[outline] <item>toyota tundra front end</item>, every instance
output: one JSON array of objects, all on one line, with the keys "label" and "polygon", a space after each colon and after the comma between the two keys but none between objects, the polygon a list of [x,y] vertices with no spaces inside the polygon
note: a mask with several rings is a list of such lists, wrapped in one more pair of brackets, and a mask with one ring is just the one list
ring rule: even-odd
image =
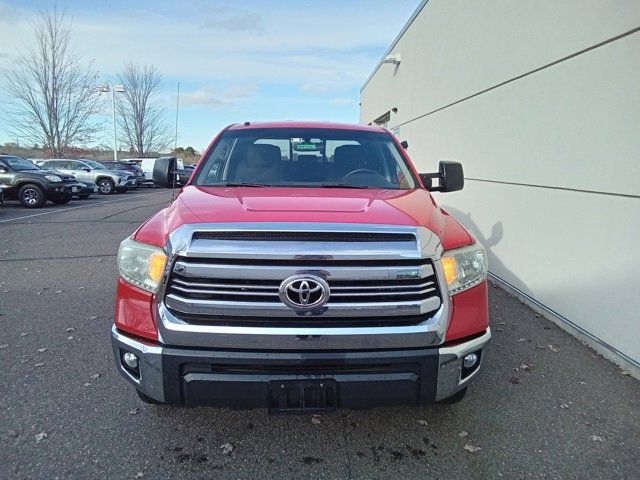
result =
[{"label": "toyota tundra front end", "polygon": [[395,137],[384,129],[369,126],[291,122],[231,125],[215,138],[189,181],[170,206],[155,215],[120,245],[112,343],[117,368],[146,402],[243,408],[265,407],[274,412],[298,412],[383,405],[459,401],[483,364],[484,348],[489,339],[485,250],[461,225],[439,207],[429,191],[454,191],[463,187],[462,167],[455,162],[442,162],[437,174],[419,175]]}]

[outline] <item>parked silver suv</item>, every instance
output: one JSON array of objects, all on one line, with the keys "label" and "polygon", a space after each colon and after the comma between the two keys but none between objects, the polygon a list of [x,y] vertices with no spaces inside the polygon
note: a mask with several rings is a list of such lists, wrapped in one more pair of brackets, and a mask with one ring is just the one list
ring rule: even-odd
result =
[{"label": "parked silver suv", "polygon": [[95,182],[98,186],[99,194],[110,194],[115,191],[122,192],[137,187],[137,177],[130,172],[118,170],[110,170],[106,167],[98,162],[86,159],[53,159],[44,162],[41,166],[46,169],[53,169],[73,175],[79,181],[88,181]]}]

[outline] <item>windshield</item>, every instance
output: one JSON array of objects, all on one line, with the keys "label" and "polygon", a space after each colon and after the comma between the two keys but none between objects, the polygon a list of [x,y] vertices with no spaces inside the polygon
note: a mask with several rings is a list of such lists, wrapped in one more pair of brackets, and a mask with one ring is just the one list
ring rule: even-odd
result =
[{"label": "windshield", "polygon": [[214,148],[204,160],[195,180],[195,184],[212,186],[221,185],[321,187],[408,189],[415,188],[415,180],[391,137],[385,133],[348,130],[316,129],[280,129],[265,129],[227,130],[221,137]]},{"label": "windshield", "polygon": [[81,160],[86,164],[90,167],[90,168],[98,170],[106,170],[107,168],[103,165],[97,162],[90,160]]},{"label": "windshield", "polygon": [[41,170],[36,165],[25,159],[20,157],[1,157],[13,170]]}]

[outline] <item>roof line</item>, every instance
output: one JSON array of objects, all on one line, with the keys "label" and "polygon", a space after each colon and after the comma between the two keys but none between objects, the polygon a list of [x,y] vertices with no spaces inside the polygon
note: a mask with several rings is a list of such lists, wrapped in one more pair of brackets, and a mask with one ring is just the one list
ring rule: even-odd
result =
[{"label": "roof line", "polygon": [[377,71],[380,67],[385,57],[389,55],[395,47],[401,38],[411,25],[428,2],[430,0],[422,0],[420,4],[416,9],[398,34],[394,39],[391,45],[384,54],[368,77],[367,78],[360,89],[360,94],[362,92]]}]

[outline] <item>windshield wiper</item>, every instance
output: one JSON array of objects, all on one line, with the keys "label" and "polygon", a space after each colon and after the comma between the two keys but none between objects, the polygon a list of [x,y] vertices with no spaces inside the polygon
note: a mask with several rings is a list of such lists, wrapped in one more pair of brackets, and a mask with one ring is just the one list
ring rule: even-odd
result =
[{"label": "windshield wiper", "polygon": [[243,182],[230,182],[228,183],[221,184],[218,186],[231,187],[269,187],[272,185],[259,183]]},{"label": "windshield wiper", "polygon": [[367,189],[371,188],[371,187],[364,185],[351,184],[343,183],[325,183],[318,185],[322,188],[346,188],[363,189]]}]

